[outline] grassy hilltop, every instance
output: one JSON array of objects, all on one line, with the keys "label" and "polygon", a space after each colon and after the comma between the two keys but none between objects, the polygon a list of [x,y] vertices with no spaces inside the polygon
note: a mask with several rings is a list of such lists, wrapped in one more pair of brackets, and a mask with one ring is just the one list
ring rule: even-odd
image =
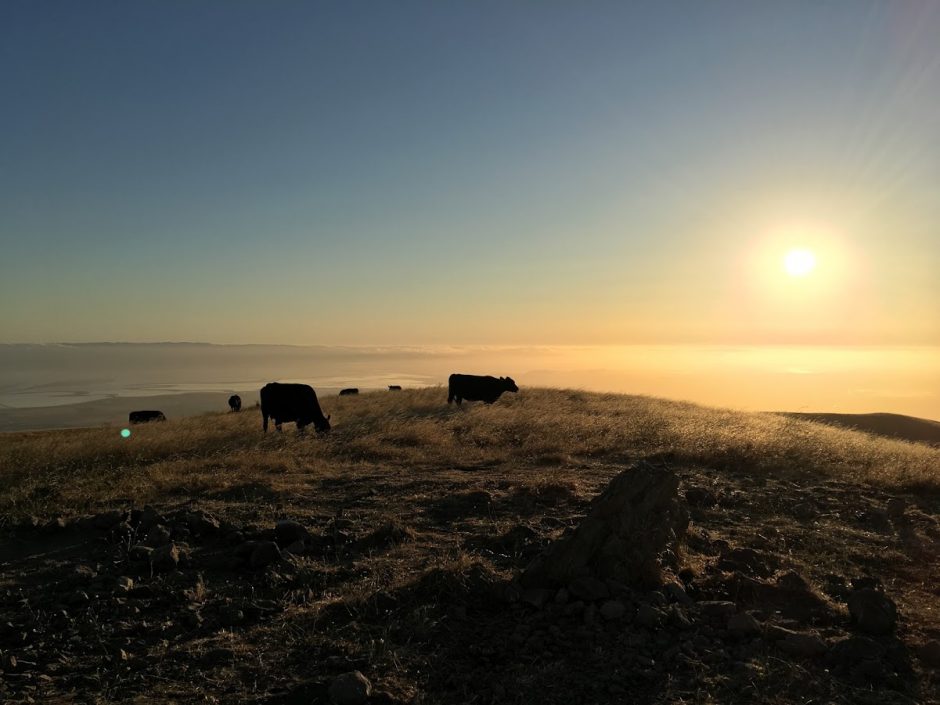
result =
[{"label": "grassy hilltop", "polygon": [[[358,669],[376,686],[370,702],[807,702],[926,702],[940,697],[930,644],[940,636],[940,449],[846,430],[783,415],[743,413],[643,397],[528,388],[493,405],[446,406],[443,388],[320,399],[335,428],[328,436],[263,433],[254,408],[136,427],[128,440],[109,428],[0,435],[0,701],[322,703],[335,675]],[[580,523],[594,497],[613,477],[643,458],[672,469],[690,506],[691,525],[681,551],[686,591],[649,594],[628,589],[610,596],[624,611],[569,594],[534,595],[520,592],[511,580],[546,545]],[[859,635],[845,607],[854,579],[877,585],[896,603],[901,617],[890,635]],[[266,563],[246,557],[256,544],[276,538],[275,521],[293,519],[310,531],[302,546]],[[138,544],[162,545],[137,511],[143,507],[179,551],[179,565],[161,570]],[[735,602],[759,627],[732,628],[716,601]],[[813,648],[781,647],[802,640]]]}]

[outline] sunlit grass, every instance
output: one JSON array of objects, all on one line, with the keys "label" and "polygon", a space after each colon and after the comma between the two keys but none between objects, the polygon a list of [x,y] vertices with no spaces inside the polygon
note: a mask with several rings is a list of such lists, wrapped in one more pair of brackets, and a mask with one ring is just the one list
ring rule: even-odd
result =
[{"label": "sunlit grass", "polygon": [[11,520],[32,514],[47,516],[76,513],[117,502],[142,504],[169,497],[203,496],[254,483],[285,491],[302,488],[311,475],[342,472],[344,467],[371,467],[373,472],[412,470],[431,471],[482,465],[503,467],[508,477],[534,470],[564,466],[574,472],[593,463],[623,463],[653,454],[674,462],[748,473],[772,473],[794,477],[831,476],[896,490],[936,491],[940,486],[940,450],[923,445],[896,441],[768,413],[745,413],[645,397],[563,390],[524,389],[517,395],[505,394],[496,405],[447,406],[445,389],[432,388],[323,399],[324,412],[332,414],[333,431],[326,436],[298,435],[291,424],[283,434],[262,434],[260,415],[252,408],[237,414],[212,414],[135,427],[127,440],[114,428],[0,434],[0,513]]}]

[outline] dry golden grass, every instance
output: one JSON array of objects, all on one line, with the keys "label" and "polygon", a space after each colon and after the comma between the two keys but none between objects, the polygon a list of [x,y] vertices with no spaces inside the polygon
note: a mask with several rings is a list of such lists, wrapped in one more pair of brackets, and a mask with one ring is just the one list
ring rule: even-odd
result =
[{"label": "dry golden grass", "polygon": [[468,404],[448,407],[441,387],[322,400],[325,412],[332,414],[334,430],[326,436],[298,435],[291,424],[283,434],[262,434],[259,415],[253,408],[238,414],[217,413],[134,428],[132,438],[124,440],[115,428],[4,434],[0,438],[0,513],[9,520],[31,515],[72,514],[119,502],[147,503],[165,497],[198,497],[256,483],[278,491],[302,487],[311,474],[338,472],[350,465],[418,471],[503,466],[508,474],[538,468],[589,466],[593,463],[627,462],[653,454],[712,468],[798,477],[825,476],[880,486],[883,490],[935,492],[940,486],[940,449],[870,435],[768,413],[745,413],[645,397],[530,388],[517,395],[505,395],[497,405]]},{"label": "dry golden grass", "polygon": [[[619,702],[670,703],[928,702],[940,689],[935,673],[912,668],[871,688],[834,673],[826,664],[788,656],[772,645],[725,642],[713,630],[691,657],[652,671],[634,657],[641,651],[658,663],[677,640],[691,637],[670,625],[646,633],[634,624],[594,622],[558,603],[536,610],[507,599],[513,579],[543,547],[580,523],[593,496],[640,457],[664,459],[679,478],[682,497],[692,490],[712,490],[716,503],[690,506],[692,524],[680,552],[699,600],[732,599],[740,578],[772,585],[773,578],[721,566],[739,548],[756,553],[774,575],[794,570],[826,605],[826,637],[831,643],[851,633],[838,585],[869,575],[880,581],[903,614],[895,647],[908,662],[926,641],[940,637],[938,550],[940,543],[940,450],[773,414],[743,413],[643,397],[528,388],[493,405],[447,406],[444,388],[321,399],[335,426],[330,434],[262,433],[259,412],[214,414],[137,427],[127,441],[113,428],[0,435],[0,560],[0,664],[8,648],[22,663],[14,678],[0,682],[0,701],[66,702],[78,691],[104,702],[204,702],[249,703],[324,702],[324,687],[335,675],[356,667],[375,682],[387,703]],[[149,503],[163,515],[185,557],[178,569],[164,576],[131,559],[130,544],[144,540],[128,523],[106,533],[80,520],[35,529],[19,520],[135,508]],[[233,560],[245,541],[271,540],[275,520],[297,520],[312,533],[308,551],[257,571]],[[208,511],[228,527],[209,537],[179,531],[178,523],[192,509]],[[779,621],[775,608],[740,597],[742,608],[759,610],[763,621]],[[113,587],[126,574],[145,592],[131,597]],[[92,581],[75,570],[79,564],[98,573]],[[631,610],[648,596],[630,593]],[[886,511],[891,501],[903,504],[900,513]],[[233,625],[225,615],[243,610]]]}]

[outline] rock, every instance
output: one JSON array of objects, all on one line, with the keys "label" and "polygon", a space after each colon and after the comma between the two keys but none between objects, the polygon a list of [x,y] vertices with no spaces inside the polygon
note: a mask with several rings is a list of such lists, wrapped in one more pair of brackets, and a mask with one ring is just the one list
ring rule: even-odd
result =
[{"label": "rock", "polygon": [[685,498],[687,503],[692,507],[707,508],[715,506],[718,502],[718,497],[711,489],[700,487],[689,487],[685,492]]},{"label": "rock", "polygon": [[899,518],[903,516],[907,508],[907,502],[903,499],[894,497],[888,500],[885,506],[885,513],[892,518]]},{"label": "rock", "polygon": [[593,603],[589,603],[585,608],[582,614],[582,618],[585,625],[591,626],[595,623],[597,611],[598,611],[596,605]]},{"label": "rock", "polygon": [[587,602],[604,599],[610,596],[609,589],[605,582],[591,577],[582,577],[575,580],[569,585],[568,590],[570,594],[578,598]]},{"label": "rock", "polygon": [[329,697],[335,705],[363,705],[372,693],[372,685],[362,673],[357,670],[342,674],[334,679],[329,688]]},{"label": "rock", "polygon": [[95,515],[92,519],[92,526],[97,529],[102,530],[108,530],[123,521],[125,517],[124,513],[118,510],[112,510]]},{"label": "rock", "polygon": [[569,599],[569,594],[568,590],[564,588],[560,588],[555,594],[554,598],[554,602],[559,605],[563,605],[567,603]]},{"label": "rock", "polygon": [[810,587],[807,581],[795,571],[789,570],[779,575],[776,579],[777,586],[787,590],[798,591],[809,591]]},{"label": "rock", "polygon": [[161,525],[155,525],[148,531],[144,544],[153,548],[157,548],[171,543],[171,535],[169,530],[165,527]]},{"label": "rock", "polygon": [[935,639],[926,643],[919,648],[917,652],[920,660],[924,665],[933,668],[940,668],[940,640]]},{"label": "rock", "polygon": [[681,630],[691,629],[693,625],[684,609],[677,605],[672,605],[669,610],[669,622],[675,627]]},{"label": "rock", "polygon": [[893,632],[897,619],[897,608],[894,602],[881,592],[871,588],[865,588],[849,594],[848,607],[853,623],[862,631],[870,634],[883,635]]},{"label": "rock", "polygon": [[635,619],[636,624],[646,627],[654,627],[658,625],[662,615],[657,609],[647,604],[641,604],[638,609]]},{"label": "rock", "polygon": [[207,512],[201,510],[197,510],[187,514],[186,519],[187,525],[191,533],[197,536],[202,536],[214,534],[220,531],[220,521]]},{"label": "rock", "polygon": [[854,636],[840,640],[833,645],[829,653],[829,661],[838,668],[849,670],[859,663],[868,660],[879,660],[885,656],[885,649],[879,644],[870,638],[861,636]]},{"label": "rock", "polygon": [[739,613],[731,616],[727,623],[726,629],[732,637],[741,640],[748,639],[760,635],[761,631],[761,625],[751,614],[745,613]]},{"label": "rock", "polygon": [[249,564],[252,569],[258,569],[263,568],[278,560],[281,556],[281,552],[276,543],[269,541],[257,542],[252,552],[249,560]]},{"label": "rock", "polygon": [[176,569],[179,562],[180,556],[178,548],[173,544],[169,544],[155,549],[151,555],[151,564],[154,570],[158,572],[171,572]]},{"label": "rock", "polygon": [[128,592],[134,588],[134,582],[132,578],[125,576],[119,576],[116,581],[116,589],[123,592]]},{"label": "rock", "polygon": [[295,541],[287,546],[283,549],[283,553],[289,555],[293,555],[298,556],[303,555],[306,551],[306,546],[303,541]]},{"label": "rock", "polygon": [[731,616],[735,614],[737,610],[735,603],[730,601],[704,601],[696,603],[704,618],[718,622],[727,622]]},{"label": "rock", "polygon": [[544,607],[552,596],[552,591],[547,589],[539,588],[530,588],[522,592],[522,601],[538,609],[540,609]]},{"label": "rock", "polygon": [[68,520],[64,517],[60,516],[50,520],[43,526],[44,530],[52,532],[64,530],[68,527]]},{"label": "rock", "polygon": [[140,512],[138,527],[139,531],[146,532],[156,525],[165,523],[165,518],[152,507],[148,505]]},{"label": "rock", "polygon": [[683,587],[676,583],[670,582],[663,587],[663,593],[672,601],[681,605],[691,605],[693,601],[683,588]]},{"label": "rock", "polygon": [[817,634],[812,632],[808,633],[792,632],[776,643],[779,649],[793,656],[805,658],[815,658],[821,656],[827,652],[828,646],[824,640]]},{"label": "rock", "polygon": [[91,567],[86,565],[77,565],[73,570],[73,576],[77,582],[86,582],[94,579],[97,575],[96,571]]},{"label": "rock", "polygon": [[276,523],[275,528],[275,540],[279,546],[287,546],[299,541],[304,543],[309,537],[309,532],[303,525],[298,522],[289,520],[281,520]]},{"label": "rock", "polygon": [[527,587],[562,587],[587,574],[601,580],[611,579],[627,585],[648,588],[662,585],[661,560],[673,556],[679,540],[687,530],[689,518],[684,506],[678,500],[678,477],[670,471],[647,462],[641,462],[617,475],[593,502],[587,516],[575,530],[552,543],[545,552],[534,559],[522,573],[520,580]]},{"label": "rock", "polygon": [[606,620],[610,621],[620,619],[624,616],[626,609],[624,603],[618,600],[608,600],[601,605],[600,612],[601,616]]},{"label": "rock", "polygon": [[150,561],[153,549],[149,547],[141,545],[137,545],[132,547],[128,552],[128,556],[131,561],[146,562]]}]

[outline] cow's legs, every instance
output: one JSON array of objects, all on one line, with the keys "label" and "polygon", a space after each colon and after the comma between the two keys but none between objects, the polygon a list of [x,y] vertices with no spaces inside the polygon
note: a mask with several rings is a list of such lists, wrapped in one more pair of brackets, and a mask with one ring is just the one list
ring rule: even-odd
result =
[{"label": "cow's legs", "polygon": [[263,417],[263,429],[264,433],[266,433],[268,428],[268,422],[269,418],[267,414],[263,412],[262,411]]}]

